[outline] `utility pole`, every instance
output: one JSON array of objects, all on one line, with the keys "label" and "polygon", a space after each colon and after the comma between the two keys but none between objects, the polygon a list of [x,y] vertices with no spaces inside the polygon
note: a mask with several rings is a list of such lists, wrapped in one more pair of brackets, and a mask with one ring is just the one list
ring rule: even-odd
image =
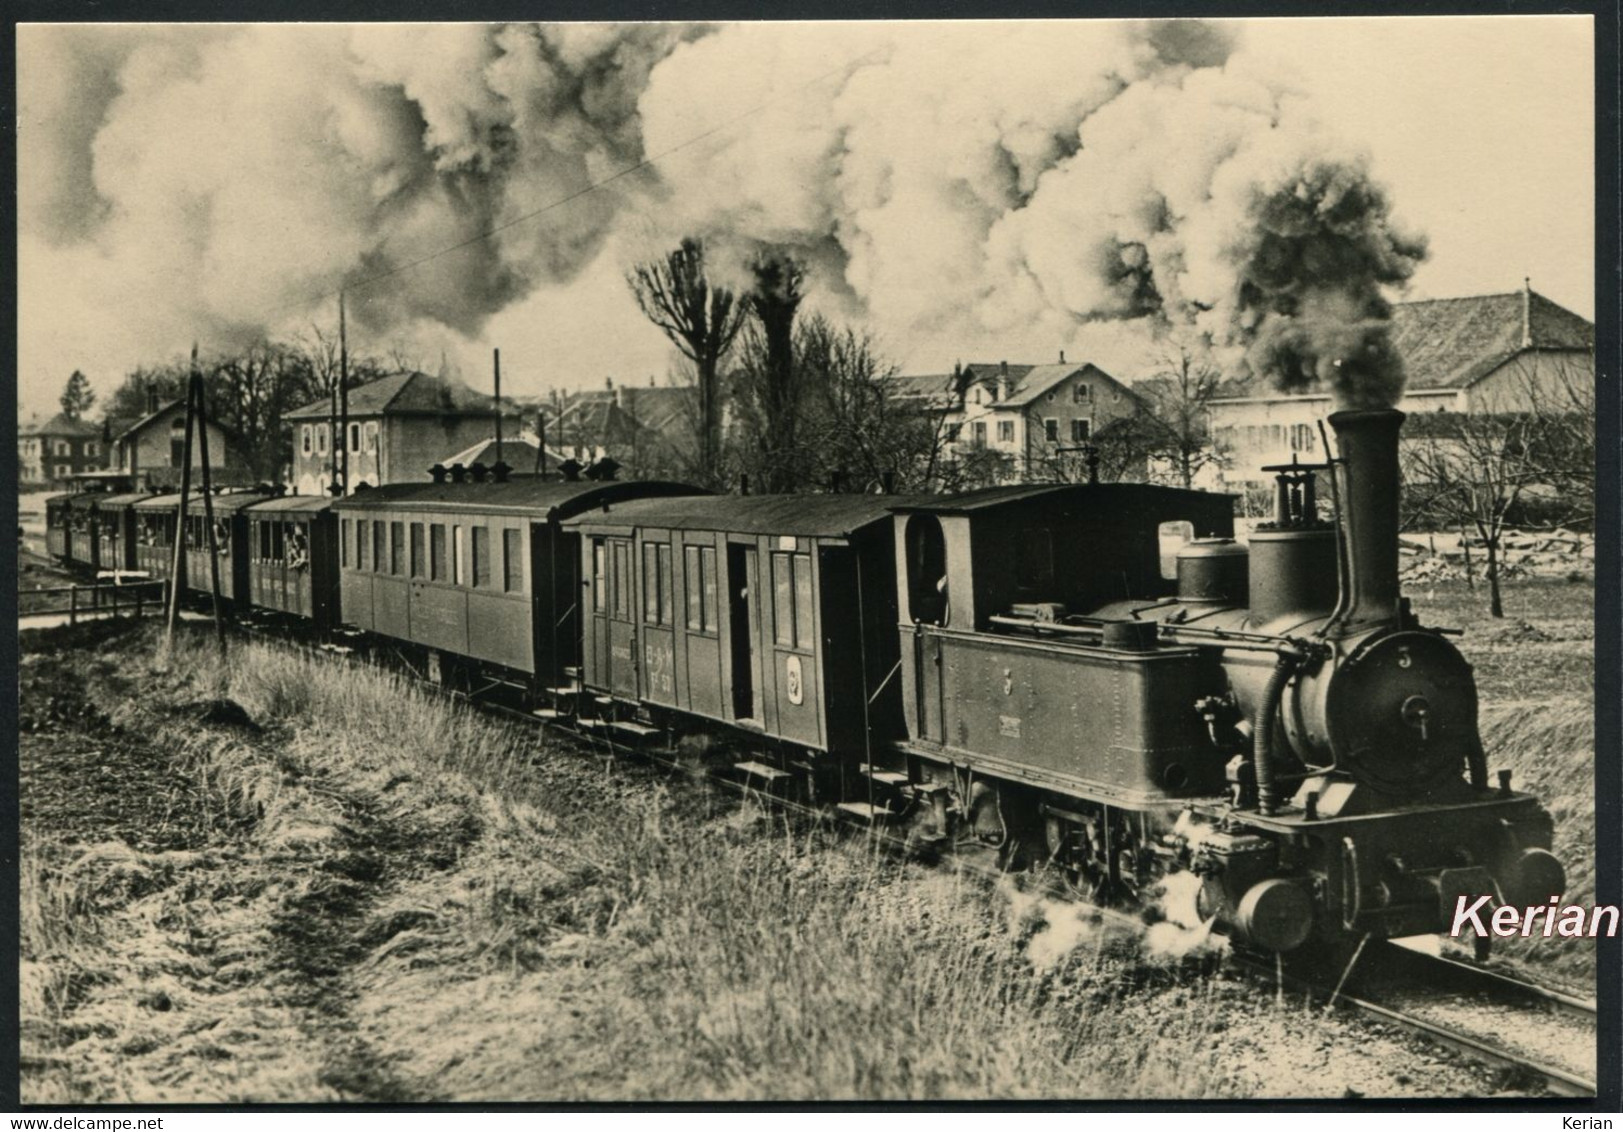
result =
[{"label": "utility pole", "polygon": [[219,549],[212,502],[213,495],[207,434],[207,423],[202,376],[196,365],[196,348],[194,344],[192,371],[190,381],[193,387],[199,436],[206,542],[210,563],[212,606],[218,645],[223,656],[226,646],[219,571]]},{"label": "utility pole", "polygon": [[496,463],[501,464],[503,460],[503,424],[502,415],[500,350],[496,347],[493,351],[494,383],[494,394],[496,417],[495,432],[496,454]]},{"label": "utility pole", "polygon": [[[195,383],[188,381],[186,419],[183,443],[181,488],[172,558],[169,599],[166,622],[165,650],[171,646],[175,628],[178,622],[180,593],[184,586],[186,567],[185,551],[187,510],[190,494],[193,435],[195,416]],[[195,373],[196,344],[193,345],[193,364]]]},{"label": "utility pole", "polygon": [[537,410],[537,436],[538,446],[535,470],[538,477],[544,476],[546,471],[546,415],[544,410]]},{"label": "utility pole", "polygon": [[350,447],[349,442],[347,341],[344,290],[339,291],[340,374],[339,383],[339,432],[343,447],[340,461],[339,490],[338,495],[348,494],[350,483]]}]

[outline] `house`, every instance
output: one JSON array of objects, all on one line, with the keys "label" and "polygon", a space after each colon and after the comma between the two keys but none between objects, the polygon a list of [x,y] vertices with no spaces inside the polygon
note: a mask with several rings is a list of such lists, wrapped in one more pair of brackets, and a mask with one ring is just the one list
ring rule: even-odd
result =
[{"label": "house", "polygon": [[[349,490],[395,483],[427,481],[429,469],[447,456],[494,436],[497,414],[492,396],[475,391],[454,378],[404,371],[349,389],[347,438]],[[331,444],[332,404],[327,397],[288,413],[286,419],[293,429],[293,457],[290,481],[298,495],[321,495],[329,491],[338,455]],[[515,402],[502,399],[504,428],[517,435],[521,419]]]},{"label": "house", "polygon": [[[1080,451],[1108,432],[1145,417],[1147,407],[1125,384],[1091,363],[1069,363],[1062,354],[1056,364],[969,363],[946,375],[902,375],[891,379],[892,396],[918,412],[939,415],[949,459],[965,462],[992,456],[999,465],[992,478],[1005,483],[1051,482],[1077,478],[1085,464]],[[1118,469],[1119,478],[1137,478],[1132,468]]]},{"label": "house", "polygon": [[697,434],[697,391],[689,387],[616,385],[608,378],[603,388],[566,393],[557,389],[545,409],[545,435],[550,461],[555,453],[588,466],[607,456],[620,465],[622,478],[646,478],[681,475],[694,459]]},{"label": "house", "polygon": [[71,477],[84,472],[103,469],[107,454],[107,447],[97,426],[60,413],[43,422],[35,421],[20,426],[18,436],[19,470],[19,488],[25,491],[68,486]]},{"label": "house", "polygon": [[[1594,324],[1534,292],[1528,283],[1518,292],[1399,303],[1393,307],[1392,341],[1408,376],[1398,408],[1409,414],[1531,411],[1537,404],[1557,404],[1594,387]],[[1213,441],[1229,453],[1226,486],[1256,486],[1270,479],[1259,467],[1289,461],[1294,453],[1305,462],[1323,462],[1318,425],[1334,408],[1328,393],[1280,394],[1251,381],[1231,383],[1231,392],[1211,402]]]},{"label": "house", "polygon": [[[155,393],[149,393],[147,414],[117,433],[113,440],[110,466],[139,489],[179,488],[183,474],[187,408],[184,398],[160,404]],[[252,481],[230,432],[211,419],[206,423],[210,478],[214,485],[242,485]],[[198,435],[194,433],[191,464],[194,469],[202,468],[203,447]]]}]

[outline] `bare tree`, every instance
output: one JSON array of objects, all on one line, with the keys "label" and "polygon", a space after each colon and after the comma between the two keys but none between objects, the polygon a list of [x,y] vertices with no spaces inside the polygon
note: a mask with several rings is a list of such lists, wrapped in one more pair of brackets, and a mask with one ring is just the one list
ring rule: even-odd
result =
[{"label": "bare tree", "polygon": [[743,303],[755,320],[741,367],[761,417],[761,484],[766,492],[793,492],[796,483],[797,439],[800,391],[796,371],[795,318],[803,298],[804,269],[798,261],[786,253],[766,252],[755,258],[750,267],[754,282]]},{"label": "bare tree", "polygon": [[745,313],[730,289],[712,285],[707,276],[703,242],[694,238],[684,238],[678,247],[663,258],[635,266],[626,279],[641,310],[694,365],[700,405],[700,478],[712,483],[716,481],[719,444],[720,395],[718,376],[720,364],[739,332]]},{"label": "bare tree", "polygon": [[[1593,411],[1584,407],[1593,401],[1592,383],[1586,396],[1581,374],[1550,375],[1524,369],[1513,388],[1480,411],[1413,414],[1406,425],[1402,448],[1405,486],[1404,508],[1410,522],[1473,531],[1484,553],[1491,617],[1504,617],[1501,587],[1505,533],[1510,526],[1589,525],[1594,517]],[[1514,410],[1493,411],[1514,404]]]},{"label": "bare tree", "polygon": [[1213,440],[1210,425],[1210,403],[1218,396],[1221,373],[1205,342],[1174,341],[1165,348],[1160,369],[1150,378],[1135,385],[1133,390],[1163,428],[1154,432],[1151,462],[1168,466],[1175,485],[1190,488],[1197,474],[1206,467],[1224,465],[1225,457]]}]

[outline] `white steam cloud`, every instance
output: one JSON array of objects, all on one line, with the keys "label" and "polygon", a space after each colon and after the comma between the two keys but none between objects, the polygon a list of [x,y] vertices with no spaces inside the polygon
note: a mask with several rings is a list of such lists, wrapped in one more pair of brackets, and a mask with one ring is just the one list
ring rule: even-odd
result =
[{"label": "white steam cloud", "polygon": [[[897,24],[274,26],[157,29],[55,28],[20,41],[21,228],[73,259],[87,286],[112,304],[140,295],[145,325],[169,345],[198,333],[239,339],[309,317],[322,296],[468,240],[469,246],[357,292],[356,317],[371,330],[435,324],[472,337],[489,317],[539,289],[570,281],[611,245],[638,254],[692,234],[709,240],[724,273],[766,246],[805,258],[822,301],[869,320],[893,341],[1042,332],[1063,343],[1083,324],[1107,318],[1202,335],[1287,386],[1328,382],[1350,403],[1391,400],[1402,376],[1385,342],[1386,291],[1407,281],[1425,245],[1395,227],[1363,155],[1327,139],[1300,97],[1255,65],[1221,24],[1073,22]],[[513,222],[667,150],[669,157],[530,220]]]}]

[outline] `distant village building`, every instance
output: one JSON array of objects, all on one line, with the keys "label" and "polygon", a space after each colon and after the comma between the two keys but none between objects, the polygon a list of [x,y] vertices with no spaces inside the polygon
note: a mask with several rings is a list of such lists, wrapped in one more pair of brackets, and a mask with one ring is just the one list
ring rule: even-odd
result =
[{"label": "distant village building", "polygon": [[[1584,382],[1594,388],[1594,324],[1527,288],[1514,293],[1396,303],[1392,320],[1393,342],[1408,377],[1398,408],[1409,414],[1530,411],[1539,399],[1559,400],[1563,383]],[[1212,440],[1229,455],[1216,485],[1234,488],[1260,485],[1272,479],[1260,467],[1289,461],[1295,453],[1304,463],[1324,460],[1317,424],[1334,410],[1329,394],[1283,394],[1262,388],[1254,380],[1211,402]]]},{"label": "distant village building", "polygon": [[[183,398],[160,404],[155,395],[149,395],[147,414],[114,436],[111,467],[124,475],[136,489],[160,490],[179,486],[185,465],[186,402]],[[210,420],[207,425],[211,482],[217,485],[241,485],[251,479],[230,431]],[[203,453],[198,435],[194,433],[191,464],[194,469],[201,469]]]},{"label": "distant village building", "polygon": [[687,387],[619,384],[607,379],[603,388],[568,393],[557,389],[539,411],[545,414],[545,440],[549,455],[572,459],[587,467],[607,457],[619,464],[621,478],[641,478],[676,474],[692,459],[697,431],[695,390]]},{"label": "distant village building", "polygon": [[25,424],[19,428],[18,441],[19,464],[18,469],[19,488],[24,491],[67,487],[75,475],[103,468],[107,457],[107,447],[98,426],[59,413],[46,421]]},{"label": "distant village building", "polygon": [[[497,417],[493,398],[449,377],[412,372],[392,375],[349,389],[347,434],[349,490],[402,482],[427,482],[428,469],[448,456],[494,436]],[[326,494],[332,482],[336,457],[331,438],[332,402],[324,398],[286,415],[293,429],[292,487],[300,495]],[[513,401],[503,398],[502,421],[516,435],[522,420]]]},{"label": "distant village building", "polygon": [[1106,431],[1143,418],[1149,409],[1127,385],[1091,363],[1067,363],[1062,352],[1056,364],[971,363],[941,375],[900,375],[892,380],[891,395],[904,405],[939,418],[947,459],[966,460],[988,452],[1003,457],[997,479],[1003,482],[1042,482],[1065,478],[1084,465],[1078,450],[1097,441]]}]

